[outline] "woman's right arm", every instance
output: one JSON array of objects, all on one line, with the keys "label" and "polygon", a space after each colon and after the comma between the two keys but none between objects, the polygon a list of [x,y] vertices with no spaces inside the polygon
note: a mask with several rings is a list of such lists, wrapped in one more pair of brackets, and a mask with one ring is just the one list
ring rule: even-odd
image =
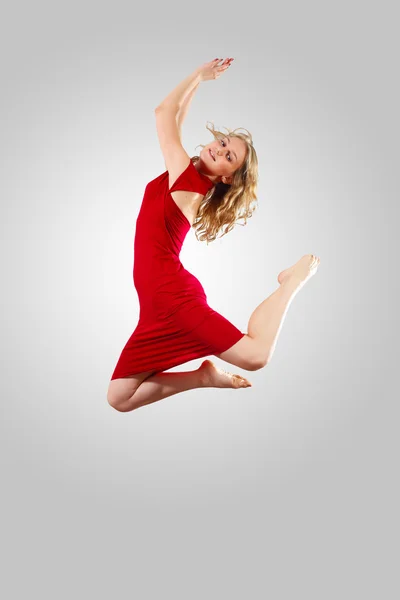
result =
[{"label": "woman's right arm", "polygon": [[197,84],[186,97],[182,106],[180,110],[177,115],[177,123],[180,139],[181,137],[181,130],[182,124],[186,117],[190,105],[194,95],[198,88],[199,84]]}]

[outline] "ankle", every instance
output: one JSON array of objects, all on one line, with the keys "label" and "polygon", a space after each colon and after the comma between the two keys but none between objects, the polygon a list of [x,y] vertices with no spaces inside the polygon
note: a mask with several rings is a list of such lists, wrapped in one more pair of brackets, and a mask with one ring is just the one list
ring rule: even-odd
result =
[{"label": "ankle", "polygon": [[291,291],[295,293],[296,292],[303,287],[303,286],[305,282],[295,275],[288,275],[282,282],[280,285],[281,288]]},{"label": "ankle", "polygon": [[196,373],[198,380],[198,387],[206,388],[207,387],[212,387],[210,384],[210,378],[208,373],[206,369],[199,367],[196,372]]}]

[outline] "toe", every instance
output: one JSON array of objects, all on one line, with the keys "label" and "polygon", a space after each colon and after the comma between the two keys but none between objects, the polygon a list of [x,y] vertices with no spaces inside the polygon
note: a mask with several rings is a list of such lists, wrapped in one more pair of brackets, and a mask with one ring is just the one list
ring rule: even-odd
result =
[{"label": "toe", "polygon": [[237,383],[238,387],[247,387],[251,386],[250,382],[249,382],[244,378],[239,375],[235,375],[232,377],[234,377]]}]

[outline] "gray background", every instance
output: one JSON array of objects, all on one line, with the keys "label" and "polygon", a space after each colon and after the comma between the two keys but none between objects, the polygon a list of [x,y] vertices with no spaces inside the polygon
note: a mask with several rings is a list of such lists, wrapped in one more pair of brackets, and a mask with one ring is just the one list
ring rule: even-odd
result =
[{"label": "gray background", "polygon": [[[27,598],[265,598],[281,599],[398,598],[399,458],[396,359],[398,355],[397,269],[399,141],[398,22],[394,2],[164,3],[15,2],[1,13],[1,255],[2,259],[1,528],[2,570],[0,591],[7,600]],[[254,387],[244,390],[192,390],[128,413],[115,412],[106,401],[107,386],[120,353],[137,322],[139,305],[132,279],[134,228],[146,184],[165,170],[152,111],[166,95],[199,65],[216,57],[235,57],[233,65],[219,80],[201,83],[183,127],[183,144],[190,156],[213,139],[205,128],[208,119],[218,127],[244,127],[252,132],[259,160],[258,208],[249,223],[210,245],[198,243],[190,230],[181,255],[182,263],[203,282],[210,304],[245,332],[252,310],[278,287],[277,274],[308,252],[321,257],[320,269],[291,303],[271,364],[251,374],[214,358],[217,366],[248,376]],[[200,359],[172,371],[197,369]]]}]

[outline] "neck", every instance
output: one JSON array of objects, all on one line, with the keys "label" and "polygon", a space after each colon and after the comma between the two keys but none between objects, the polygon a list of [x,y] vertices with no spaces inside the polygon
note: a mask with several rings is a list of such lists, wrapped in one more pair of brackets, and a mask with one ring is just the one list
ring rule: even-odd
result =
[{"label": "neck", "polygon": [[208,178],[215,186],[215,184],[220,182],[222,177],[218,176],[214,176],[207,173],[203,172],[202,167],[202,163],[201,159],[197,159],[194,163],[194,165],[197,171]]}]

